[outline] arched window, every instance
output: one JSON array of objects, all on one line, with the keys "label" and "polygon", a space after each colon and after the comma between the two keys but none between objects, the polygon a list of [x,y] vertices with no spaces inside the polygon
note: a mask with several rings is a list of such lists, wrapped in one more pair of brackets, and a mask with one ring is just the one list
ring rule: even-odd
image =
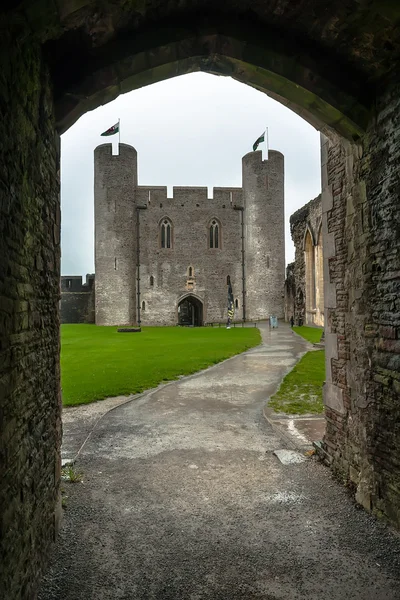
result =
[{"label": "arched window", "polygon": [[172,248],[172,226],[171,222],[167,219],[163,219],[162,223],[161,224],[161,248]]},{"label": "arched window", "polygon": [[142,311],[145,311],[145,301],[142,301]]},{"label": "arched window", "polygon": [[212,248],[219,248],[220,246],[220,228],[218,223],[215,219],[211,222],[209,230],[209,247]]},{"label": "arched window", "polygon": [[154,286],[154,277],[152,276],[150,276],[150,286]]},{"label": "arched window", "polygon": [[190,266],[188,270],[188,276],[191,277],[193,276],[193,268]]},{"label": "arched window", "polygon": [[324,303],[324,288],[323,277],[323,256],[322,233],[322,227],[320,227],[318,236],[317,245],[315,248],[315,269],[316,291],[316,308],[319,313],[317,325],[323,325]]},{"label": "arched window", "polygon": [[[310,312],[315,310],[315,267],[314,244],[310,231],[308,228],[305,238],[304,248],[305,254],[305,273],[306,295],[306,311]],[[312,323],[312,319],[308,319],[307,322]]]}]

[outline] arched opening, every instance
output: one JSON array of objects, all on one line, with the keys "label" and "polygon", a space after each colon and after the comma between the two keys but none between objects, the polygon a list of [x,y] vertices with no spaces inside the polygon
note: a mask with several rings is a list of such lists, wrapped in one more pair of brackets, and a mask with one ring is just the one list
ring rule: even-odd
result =
[{"label": "arched opening", "polygon": [[315,247],[315,283],[316,305],[315,325],[324,326],[324,288],[323,265],[323,253],[322,232],[322,228],[320,225],[318,236],[317,244]]},{"label": "arched opening", "polygon": [[305,260],[305,279],[306,301],[306,324],[314,324],[315,302],[315,265],[314,246],[310,230],[307,228],[304,244]]},{"label": "arched opening", "polygon": [[146,308],[145,301],[142,301],[142,311],[145,311]]},{"label": "arched opening", "polygon": [[203,304],[200,299],[194,296],[190,295],[184,297],[178,304],[178,325],[185,326],[198,327],[203,325]]},{"label": "arched opening", "polygon": [[[120,93],[182,73],[198,69],[235,77],[281,100],[325,133],[337,132],[324,147],[323,186],[327,210],[332,212],[323,253],[336,265],[325,283],[326,320],[331,335],[327,364],[336,359],[336,370],[330,369],[325,388],[327,409],[332,414],[329,443],[333,465],[358,488],[359,502],[395,519],[399,512],[398,494],[393,491],[393,478],[398,472],[397,416],[398,394],[388,371],[394,370],[396,323],[394,309],[382,310],[389,272],[394,286],[397,257],[389,254],[399,246],[398,224],[391,209],[398,204],[398,144],[387,144],[387,139],[398,139],[398,87],[398,12],[394,2],[354,3],[351,19],[341,3],[333,1],[320,10],[321,2],[314,0],[304,3],[256,3],[249,14],[248,3],[239,2],[216,15],[209,13],[209,3],[198,2],[199,15],[172,0],[162,12],[144,3],[139,12],[135,3],[113,2],[113,15],[96,3],[57,2],[48,12],[37,3],[27,13],[26,2],[8,3],[4,12],[5,46],[10,37],[3,69],[5,95],[15,99],[3,102],[4,176],[2,182],[10,201],[2,203],[1,235],[4,272],[19,264],[18,277],[9,277],[5,298],[12,317],[2,320],[1,336],[11,358],[3,364],[0,374],[4,380],[4,404],[20,397],[18,411],[4,419],[3,429],[10,438],[7,459],[16,456],[21,442],[29,441],[29,460],[6,463],[4,486],[11,519],[20,524],[14,547],[24,549],[23,563],[28,567],[23,586],[32,596],[40,569],[32,548],[42,548],[46,554],[57,527],[57,493],[59,478],[60,422],[58,342],[59,244],[58,170],[59,150],[53,122],[62,133],[83,114],[117,97]],[[35,480],[35,494],[45,501],[41,516],[19,507],[21,497],[28,509],[43,505],[32,498],[25,482]],[[29,341],[21,341],[20,305],[28,305]],[[13,591],[22,578],[12,561],[7,560]],[[383,471],[376,449],[380,433],[379,446],[385,446],[388,469]],[[25,366],[32,346],[38,359],[34,369]],[[351,426],[347,425],[349,391],[353,400]],[[26,419],[23,410],[34,402],[33,421]],[[343,139],[363,142],[361,148],[343,143]],[[24,544],[25,530],[30,530],[32,544]],[[371,435],[359,436],[360,424],[368,429]],[[373,278],[365,265],[370,264],[376,267]],[[11,436],[16,422],[21,424],[17,435]],[[33,434],[45,426],[46,436]],[[379,242],[379,257],[372,252]],[[344,358],[352,348],[352,360]],[[10,130],[25,134],[9,136]],[[379,341],[370,331],[379,332]]]}]

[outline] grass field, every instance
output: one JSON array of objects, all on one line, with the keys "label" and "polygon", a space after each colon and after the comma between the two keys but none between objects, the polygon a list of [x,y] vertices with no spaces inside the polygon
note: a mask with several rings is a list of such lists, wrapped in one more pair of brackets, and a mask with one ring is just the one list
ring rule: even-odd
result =
[{"label": "grass field", "polygon": [[[325,353],[323,349],[306,353],[295,367],[284,379],[279,390],[270,400],[268,406],[272,408],[275,412],[281,412],[289,414],[319,414],[323,412],[322,388],[325,377]],[[303,327],[299,329],[307,329]]]},{"label": "grass field", "polygon": [[198,371],[257,345],[260,343],[260,334],[257,328],[234,328],[229,330],[210,328],[144,327],[141,333],[118,333],[115,327],[97,327],[93,325],[61,325],[61,370],[63,405],[83,404],[113,396],[137,393],[156,386],[162,382],[176,379],[181,375],[187,375]]},{"label": "grass field", "polygon": [[300,335],[307,340],[312,343],[316,343],[320,342],[323,330],[322,328],[310,327],[304,326],[299,327],[293,327],[293,331]]}]

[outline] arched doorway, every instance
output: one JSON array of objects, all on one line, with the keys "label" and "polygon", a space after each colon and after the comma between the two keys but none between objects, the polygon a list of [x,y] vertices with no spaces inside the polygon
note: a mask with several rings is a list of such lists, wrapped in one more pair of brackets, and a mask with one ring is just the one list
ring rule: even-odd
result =
[{"label": "arched doorway", "polygon": [[183,298],[178,304],[178,324],[182,326],[203,326],[203,304],[200,299],[199,299],[194,296],[190,295]]}]

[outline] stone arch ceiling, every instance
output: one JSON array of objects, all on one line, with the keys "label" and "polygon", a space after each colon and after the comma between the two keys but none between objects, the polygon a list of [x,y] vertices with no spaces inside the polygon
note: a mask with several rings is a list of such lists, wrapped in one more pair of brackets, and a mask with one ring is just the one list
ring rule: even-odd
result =
[{"label": "stone arch ceiling", "polygon": [[119,94],[176,75],[200,70],[233,77],[260,89],[289,106],[318,128],[335,130],[349,139],[356,140],[364,131],[374,109],[374,97],[377,90],[395,77],[400,55],[400,4],[397,0],[216,0],[7,0],[2,4],[0,20],[8,26],[26,34],[27,27],[41,44],[53,78],[57,125],[60,132],[64,131],[85,112],[116,98]]}]

